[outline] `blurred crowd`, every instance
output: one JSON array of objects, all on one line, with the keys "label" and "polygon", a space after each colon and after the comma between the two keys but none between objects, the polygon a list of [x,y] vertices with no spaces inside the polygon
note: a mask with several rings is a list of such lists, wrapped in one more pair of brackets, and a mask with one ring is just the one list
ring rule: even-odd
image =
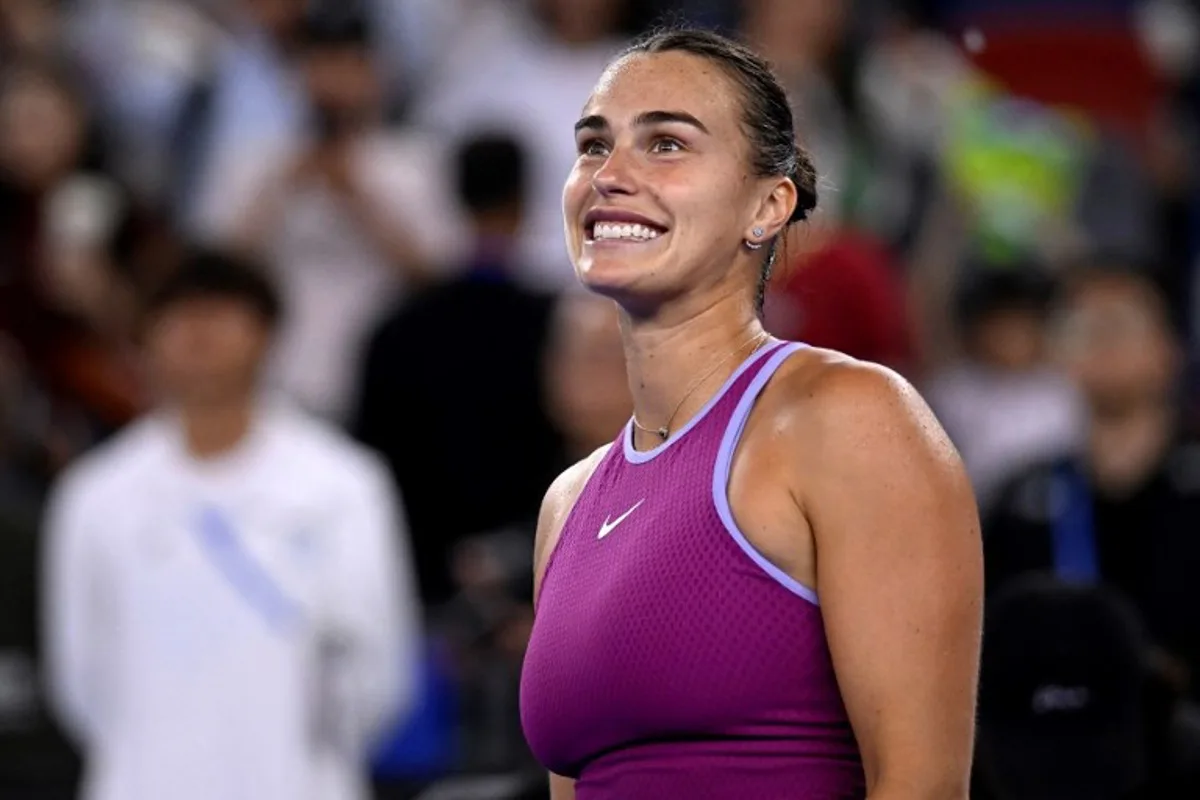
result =
[{"label": "blurred crowd", "polygon": [[532,534],[543,491],[561,469],[612,439],[631,413],[614,308],[577,291],[563,241],[559,196],[576,153],[571,128],[596,78],[621,43],[658,22],[691,22],[739,34],[767,56],[785,82],[820,177],[818,214],[793,234],[768,289],[764,320],[772,333],[892,366],[920,388],[964,456],[983,514],[988,585],[977,798],[1200,797],[1200,593],[1200,388],[1195,367],[1200,361],[1200,4],[1185,0],[38,0],[0,2],[0,797],[72,797],[81,756],[61,730],[42,678],[44,510],[62,472],[163,401],[161,381],[145,357],[145,315],[165,283],[201,249],[262,266],[280,296],[281,313],[262,379],[276,393],[380,455],[404,511],[395,533],[414,564],[423,630],[415,695],[372,761],[380,796],[503,799],[542,782],[519,733],[517,678],[531,619]]}]

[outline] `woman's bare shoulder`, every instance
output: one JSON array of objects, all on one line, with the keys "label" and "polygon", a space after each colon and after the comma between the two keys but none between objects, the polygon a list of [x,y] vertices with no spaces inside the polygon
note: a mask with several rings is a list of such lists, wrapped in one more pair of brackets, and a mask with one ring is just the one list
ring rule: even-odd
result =
[{"label": "woman's bare shoulder", "polygon": [[599,448],[590,455],[568,468],[553,481],[543,499],[538,519],[534,553],[534,592],[536,598],[546,561],[557,543],[566,519],[586,484],[612,445],[608,444]]},{"label": "woman's bare shoulder", "polygon": [[818,348],[806,348],[786,361],[765,391],[761,403],[771,423],[770,429],[783,435],[783,440],[803,442],[805,450],[821,461],[869,443],[879,446],[881,439],[896,447],[922,450],[935,457],[957,461],[957,453],[927,404],[908,380],[887,367],[855,359],[837,352]]}]

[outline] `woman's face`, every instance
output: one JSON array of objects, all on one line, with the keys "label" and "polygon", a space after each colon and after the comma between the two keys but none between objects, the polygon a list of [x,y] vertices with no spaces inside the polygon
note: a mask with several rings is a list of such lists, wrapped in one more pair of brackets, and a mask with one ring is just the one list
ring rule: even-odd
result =
[{"label": "woman's face", "polygon": [[[688,292],[736,281],[752,287],[760,257],[749,254],[742,245],[757,224],[769,238],[784,225],[796,199],[785,178],[757,178],[751,169],[749,146],[741,125],[742,108],[737,89],[719,67],[702,58],[679,52],[637,54],[621,60],[605,72],[585,107],[576,132],[579,155],[564,189],[564,220],[569,253],[581,282],[592,290],[620,299],[625,306],[638,299],[657,303]],[[746,259],[745,270],[730,270],[730,264]]]}]

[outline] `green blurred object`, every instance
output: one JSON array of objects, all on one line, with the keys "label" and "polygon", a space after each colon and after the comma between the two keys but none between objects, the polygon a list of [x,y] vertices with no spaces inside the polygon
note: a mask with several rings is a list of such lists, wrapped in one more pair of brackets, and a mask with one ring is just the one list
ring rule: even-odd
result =
[{"label": "green blurred object", "polygon": [[1008,95],[998,87],[981,80],[966,81],[958,95],[948,101],[948,121],[943,168],[953,187],[973,209],[973,249],[989,262],[998,265],[1014,263],[1030,251],[1039,251],[1049,231],[1070,229],[1094,139],[1086,120],[1049,107]]}]

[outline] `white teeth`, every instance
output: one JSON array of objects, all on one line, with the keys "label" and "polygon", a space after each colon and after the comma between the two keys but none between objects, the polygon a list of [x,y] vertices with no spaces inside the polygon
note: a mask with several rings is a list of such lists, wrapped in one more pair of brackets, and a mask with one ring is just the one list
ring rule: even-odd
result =
[{"label": "white teeth", "polygon": [[634,224],[603,222],[596,222],[593,228],[593,238],[597,240],[606,239],[650,240],[656,238],[660,235],[658,230],[639,224]]}]

